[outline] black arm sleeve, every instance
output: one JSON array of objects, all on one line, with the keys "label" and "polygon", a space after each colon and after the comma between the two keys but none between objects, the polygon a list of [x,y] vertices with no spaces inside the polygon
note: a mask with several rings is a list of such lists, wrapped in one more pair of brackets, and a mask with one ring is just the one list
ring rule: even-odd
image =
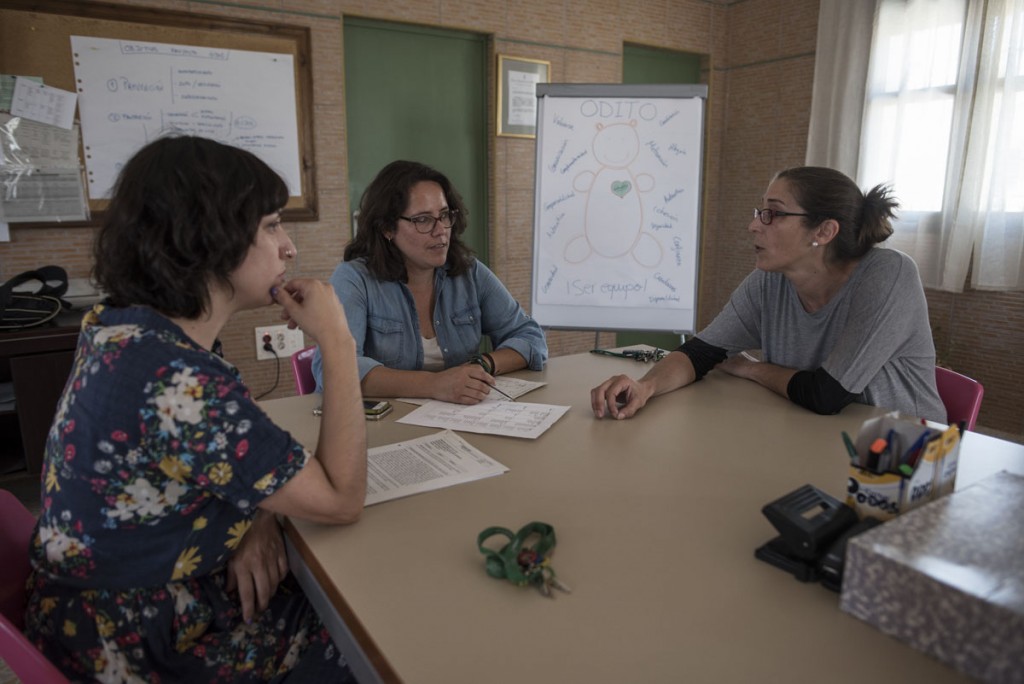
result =
[{"label": "black arm sleeve", "polygon": [[725,360],[727,353],[726,349],[710,345],[696,337],[692,337],[675,350],[680,351],[689,357],[696,373],[695,380],[699,380],[718,364]]},{"label": "black arm sleeve", "polygon": [[803,407],[822,415],[834,414],[856,399],[858,395],[849,392],[823,369],[819,367],[813,371],[798,371],[792,377],[787,386],[787,394],[791,401]]}]

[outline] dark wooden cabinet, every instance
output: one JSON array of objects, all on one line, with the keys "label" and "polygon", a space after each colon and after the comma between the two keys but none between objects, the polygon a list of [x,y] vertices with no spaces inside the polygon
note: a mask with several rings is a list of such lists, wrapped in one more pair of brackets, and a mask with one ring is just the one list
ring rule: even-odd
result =
[{"label": "dark wooden cabinet", "polygon": [[80,327],[81,313],[72,312],[60,315],[52,324],[20,331],[0,333],[0,382],[12,382],[15,399],[13,411],[0,412],[0,428],[3,432],[3,439],[0,445],[0,473],[19,469],[19,463],[30,474],[38,474],[41,468],[47,435],[54,416],[56,407],[70,372]]}]

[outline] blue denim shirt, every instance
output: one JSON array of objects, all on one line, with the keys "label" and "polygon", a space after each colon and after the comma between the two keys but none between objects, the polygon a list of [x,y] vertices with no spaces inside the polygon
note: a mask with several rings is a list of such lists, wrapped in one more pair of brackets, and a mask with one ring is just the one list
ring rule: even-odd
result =
[{"label": "blue denim shirt", "polygon": [[[474,261],[465,275],[448,277],[447,268],[437,268],[435,274],[434,330],[447,368],[466,363],[479,349],[482,335],[488,335],[495,349],[507,348],[515,350],[526,360],[529,370],[542,370],[548,355],[545,337],[539,325],[527,314],[495,275],[478,260]],[[422,336],[412,294],[404,282],[379,280],[370,273],[363,259],[341,262],[332,276],[331,283],[344,307],[349,327],[357,345],[357,363],[361,381],[371,369],[381,365],[400,370],[420,370],[423,363]],[[318,349],[311,364],[318,391],[322,391],[322,359]]]}]

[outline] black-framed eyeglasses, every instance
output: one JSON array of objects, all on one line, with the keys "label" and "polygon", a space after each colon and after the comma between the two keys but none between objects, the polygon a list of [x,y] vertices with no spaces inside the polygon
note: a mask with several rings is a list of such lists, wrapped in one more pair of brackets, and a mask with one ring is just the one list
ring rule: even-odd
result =
[{"label": "black-framed eyeglasses", "polygon": [[775,210],[768,208],[761,209],[755,208],[753,210],[753,216],[761,221],[762,224],[767,225],[771,225],[773,221],[776,217],[793,216],[811,216],[807,213],[798,213]]},{"label": "black-framed eyeglasses", "polygon": [[443,228],[447,229],[452,227],[458,212],[454,209],[449,209],[441,212],[437,217],[427,214],[422,214],[411,217],[401,216],[398,217],[411,223],[418,233],[425,234],[432,233],[437,223],[440,223]]}]

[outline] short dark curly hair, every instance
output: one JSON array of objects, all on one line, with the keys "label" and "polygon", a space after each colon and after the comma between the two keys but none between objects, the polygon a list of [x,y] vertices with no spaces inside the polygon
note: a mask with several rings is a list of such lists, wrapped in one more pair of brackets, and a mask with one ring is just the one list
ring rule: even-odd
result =
[{"label": "short dark curly hair", "polygon": [[204,138],[185,135],[159,138],[140,149],[121,169],[104,221],[94,244],[93,278],[115,306],[146,305],[168,316],[195,319],[207,311],[210,304],[210,285],[215,282],[230,288],[230,275],[240,266],[253,243],[261,219],[285,207],[289,192],[283,179],[250,152]]},{"label": "short dark curly hair", "polygon": [[344,260],[349,261],[362,257],[366,258],[368,270],[379,280],[392,281],[406,281],[407,277],[404,259],[398,248],[385,235],[394,229],[397,221],[406,209],[412,187],[422,181],[436,182],[442,188],[448,207],[456,212],[449,243],[447,265],[450,275],[456,276],[467,272],[473,261],[473,253],[460,238],[468,226],[467,210],[460,195],[446,176],[432,167],[413,161],[397,160],[384,167],[365,190],[360,201],[357,236],[345,247]]}]

